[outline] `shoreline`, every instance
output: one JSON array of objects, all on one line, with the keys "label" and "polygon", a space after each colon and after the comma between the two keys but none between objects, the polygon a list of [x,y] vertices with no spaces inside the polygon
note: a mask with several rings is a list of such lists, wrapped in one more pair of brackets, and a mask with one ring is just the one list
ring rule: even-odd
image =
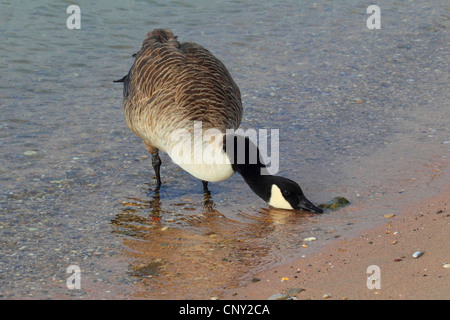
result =
[{"label": "shoreline", "polygon": [[[87,269],[83,274],[82,291],[73,292],[66,290],[66,277],[52,277],[47,287],[52,299],[106,299],[110,300],[131,299],[185,299],[186,290],[193,290],[199,293],[186,299],[201,300],[213,299],[230,300],[265,300],[276,294],[283,299],[366,299],[450,299],[449,269],[442,266],[450,261],[450,163],[441,145],[417,145],[413,152],[407,151],[409,145],[400,139],[398,143],[393,143],[381,152],[362,160],[341,174],[346,177],[341,190],[327,191],[348,196],[353,194],[352,204],[318,219],[310,235],[318,237],[317,241],[306,242],[308,247],[299,246],[295,249],[276,253],[284,257],[279,263],[260,270],[248,270],[239,277],[238,270],[224,268],[196,270],[200,279],[228,276],[233,279],[233,283],[215,285],[208,281],[189,282],[183,283],[177,273],[186,271],[175,268],[168,273],[162,268],[160,278],[165,277],[167,282],[159,288],[160,282],[152,283],[152,276],[139,282],[132,277],[127,277],[127,283],[123,283],[123,272],[130,269],[130,257],[139,261],[154,261],[154,256],[160,257],[158,250],[149,250],[148,243],[155,243],[154,249],[167,247],[161,246],[170,234],[166,230],[157,242],[149,242],[148,238],[137,239],[128,238],[126,245],[131,249],[128,256],[114,256],[98,259],[95,271],[110,270],[109,276],[103,279]],[[228,238],[219,239],[208,236],[201,246],[188,247],[187,254],[214,253],[212,244],[225,245]],[[381,274],[380,289],[367,289],[368,266],[378,266]],[[208,266],[223,266],[218,255],[217,261],[209,260]],[[417,251],[425,251],[421,257],[414,259],[411,255]],[[26,296],[22,294],[22,298],[43,299],[42,295]],[[174,260],[174,266],[183,268],[182,260]],[[161,269],[159,264],[149,265],[157,271]],[[245,246],[231,246],[230,251],[246,247]],[[350,183],[354,177],[361,177],[355,184]],[[154,288],[166,290],[155,295]],[[178,257],[175,250],[169,258]],[[316,228],[327,232],[315,233]],[[283,213],[270,218],[284,217]],[[184,239],[185,234],[179,234],[180,239]],[[274,236],[270,240],[277,241],[278,237]],[[130,254],[136,252],[136,257]]]},{"label": "shoreline", "polygon": [[[447,169],[441,178],[432,180],[433,190],[440,190],[438,194],[427,194],[407,202],[403,209],[376,226],[360,230],[356,236],[336,238],[317,252],[302,258],[301,253],[292,261],[254,275],[257,281],[230,290],[220,299],[231,300],[264,300],[273,296],[282,299],[334,299],[338,300],[355,299],[371,300],[430,299],[450,299],[450,270],[443,265],[450,262],[450,175]],[[369,289],[367,283],[368,277],[375,278],[373,271],[368,272],[368,266],[378,266],[380,271],[379,284],[380,288]],[[417,251],[425,252],[418,259],[411,256]]]}]

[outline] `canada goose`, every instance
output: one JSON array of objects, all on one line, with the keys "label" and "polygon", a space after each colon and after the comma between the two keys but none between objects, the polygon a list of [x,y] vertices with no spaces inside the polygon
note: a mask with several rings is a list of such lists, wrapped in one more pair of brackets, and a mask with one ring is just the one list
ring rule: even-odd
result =
[{"label": "canada goose", "polygon": [[[180,43],[170,30],[157,29],[148,33],[139,52],[134,55],[135,61],[128,74],[117,82],[124,82],[123,105],[126,122],[131,131],[143,140],[148,151],[152,156],[152,163],[157,181],[157,188],[161,186],[160,170],[161,162],[158,151],[166,152],[175,163],[194,176],[202,180],[205,192],[209,181],[220,181],[229,178],[236,172],[240,173],[246,182],[256,194],[273,207],[285,209],[303,209],[322,214],[322,210],[307,200],[298,184],[286,178],[260,173],[266,167],[259,157],[259,151],[248,138],[232,135],[231,138],[225,134],[227,129],[238,129],[242,116],[242,108],[240,91],[227,69],[214,55],[200,45],[193,43]],[[201,123],[201,134],[214,130],[220,134],[210,139],[203,139],[192,144],[190,140],[174,139],[173,132],[195,133],[195,123]],[[198,156],[195,152],[188,153],[192,146],[196,151],[199,143],[200,147],[213,148],[216,161],[207,161],[200,156],[201,162],[195,161]],[[237,143],[245,145],[245,161],[237,161]],[[256,151],[256,161],[249,161],[251,150]],[[234,148],[226,147],[233,141]]]}]

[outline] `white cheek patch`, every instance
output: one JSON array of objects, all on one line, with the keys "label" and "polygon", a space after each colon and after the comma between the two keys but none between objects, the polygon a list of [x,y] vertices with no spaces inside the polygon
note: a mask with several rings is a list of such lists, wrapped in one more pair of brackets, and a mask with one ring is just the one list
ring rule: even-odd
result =
[{"label": "white cheek patch", "polygon": [[271,196],[269,201],[269,205],[273,206],[272,207],[284,209],[294,210],[290,203],[285,199],[277,185],[273,184],[271,190]]}]

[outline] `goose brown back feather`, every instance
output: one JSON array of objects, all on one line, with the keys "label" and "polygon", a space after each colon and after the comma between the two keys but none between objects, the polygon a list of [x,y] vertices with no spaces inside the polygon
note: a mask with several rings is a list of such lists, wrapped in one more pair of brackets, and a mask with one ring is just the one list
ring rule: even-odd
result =
[{"label": "goose brown back feather", "polygon": [[227,129],[238,129],[242,116],[242,109],[241,98],[239,89],[226,68],[211,52],[196,43],[179,43],[173,33],[167,30],[157,29],[148,33],[139,51],[135,56],[135,61],[124,81],[124,107],[126,122],[130,129],[148,145],[164,151],[170,140],[170,135],[174,130],[181,129],[191,130],[194,121],[202,121],[203,130],[215,128],[223,132]]}]

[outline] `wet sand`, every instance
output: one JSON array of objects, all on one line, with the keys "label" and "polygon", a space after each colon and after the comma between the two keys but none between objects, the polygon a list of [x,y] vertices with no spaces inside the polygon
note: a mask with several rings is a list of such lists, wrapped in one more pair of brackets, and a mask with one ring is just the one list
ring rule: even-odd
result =
[{"label": "wet sand", "polygon": [[[440,177],[432,182],[427,189],[422,190],[422,195],[408,201],[402,210],[376,227],[360,231],[357,236],[346,238],[338,238],[317,253],[304,257],[299,253],[298,257],[289,263],[255,275],[256,282],[229,291],[222,299],[267,299],[277,293],[285,294],[291,288],[303,289],[296,295],[296,299],[387,299],[391,300],[404,299],[450,299],[450,270],[443,265],[450,262],[450,208],[450,175],[447,167],[446,172],[440,172]],[[380,267],[379,288],[367,289],[367,277],[374,275],[373,271],[367,272],[368,267],[374,265]],[[427,190],[435,188],[442,190],[439,194],[430,196]],[[411,257],[415,251],[424,251],[423,255],[418,258]]]}]

